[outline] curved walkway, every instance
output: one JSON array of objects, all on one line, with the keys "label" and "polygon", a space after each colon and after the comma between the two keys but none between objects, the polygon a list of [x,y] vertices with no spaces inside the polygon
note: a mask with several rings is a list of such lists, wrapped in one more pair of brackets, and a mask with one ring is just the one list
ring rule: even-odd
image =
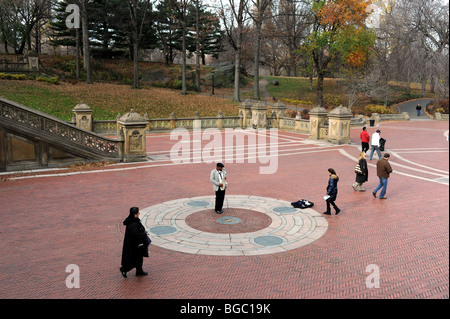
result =
[{"label": "curved walkway", "polygon": [[[408,113],[411,120],[430,120],[430,119],[425,113],[426,105],[432,100],[428,98],[426,99],[417,99],[405,102],[398,104],[398,108],[399,107],[401,112],[406,112]],[[421,115],[418,118],[417,114],[416,107],[419,103],[422,107]]]}]

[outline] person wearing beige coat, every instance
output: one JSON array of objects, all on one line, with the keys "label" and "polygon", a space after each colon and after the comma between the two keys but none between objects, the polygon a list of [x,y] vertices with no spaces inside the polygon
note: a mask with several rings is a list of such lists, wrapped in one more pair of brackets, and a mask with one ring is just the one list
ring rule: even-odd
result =
[{"label": "person wearing beige coat", "polygon": [[212,170],[210,176],[210,180],[213,185],[213,189],[216,193],[215,204],[215,212],[221,215],[223,211],[222,209],[225,196],[225,192],[227,184],[226,182],[227,174],[222,163],[217,163],[216,168]]}]

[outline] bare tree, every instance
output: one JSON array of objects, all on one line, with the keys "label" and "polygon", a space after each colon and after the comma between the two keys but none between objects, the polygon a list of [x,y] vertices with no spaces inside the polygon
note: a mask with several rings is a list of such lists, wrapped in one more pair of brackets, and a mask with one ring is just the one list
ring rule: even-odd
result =
[{"label": "bare tree", "polygon": [[187,94],[186,75],[186,57],[187,59],[186,50],[187,50],[186,43],[186,39],[188,31],[188,22],[189,8],[193,3],[194,0],[171,0],[176,12],[178,20],[181,24],[182,32],[182,47],[181,51],[182,55],[182,89],[181,94]]},{"label": "bare tree", "polygon": [[253,21],[255,30],[254,60],[254,100],[260,100],[259,79],[260,55],[261,32],[264,20],[267,19],[267,14],[266,14],[272,3],[271,0],[250,0],[249,5],[252,7],[247,8],[247,12]]},{"label": "bare tree", "polygon": [[[244,28],[247,18],[246,20],[245,10],[249,0],[220,0],[221,9],[219,15],[224,26],[227,38],[235,53],[235,76],[233,101],[240,102],[240,78],[241,58],[243,39]],[[225,6],[224,2],[228,2]]]},{"label": "bare tree", "polygon": [[[139,55],[140,41],[142,37],[143,29],[144,25],[147,15],[147,11],[150,4],[150,0],[126,0],[129,8],[132,29],[133,47],[133,56],[134,70],[133,89],[140,89],[139,72]],[[142,9],[142,17],[140,21],[139,20],[138,12]]]},{"label": "bare tree", "polygon": [[84,63],[84,69],[86,73],[86,81],[89,85],[93,83],[92,76],[92,72],[90,54],[89,36],[88,21],[88,0],[78,0],[79,2],[81,16],[82,32],[83,49]]}]

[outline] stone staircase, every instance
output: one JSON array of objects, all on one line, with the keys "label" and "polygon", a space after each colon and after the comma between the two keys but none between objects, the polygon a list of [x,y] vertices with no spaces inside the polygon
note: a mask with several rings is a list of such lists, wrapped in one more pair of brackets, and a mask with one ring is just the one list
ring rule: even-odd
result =
[{"label": "stone staircase", "polygon": [[112,161],[119,162],[124,161],[123,149],[124,145],[124,140],[107,138],[90,131],[79,128],[55,117],[0,97],[0,171],[9,171],[67,166],[73,163],[83,163],[105,161]]}]

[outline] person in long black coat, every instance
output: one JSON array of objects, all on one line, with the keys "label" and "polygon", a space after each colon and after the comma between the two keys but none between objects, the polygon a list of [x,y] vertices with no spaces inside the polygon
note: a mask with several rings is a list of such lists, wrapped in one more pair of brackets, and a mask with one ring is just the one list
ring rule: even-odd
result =
[{"label": "person in long black coat", "polygon": [[148,247],[150,243],[150,240],[146,231],[139,218],[139,207],[131,207],[129,216],[125,219],[123,223],[126,227],[123,244],[121,264],[120,271],[123,277],[127,278],[126,273],[136,267],[136,276],[144,276],[149,273],[143,271],[143,257],[148,257]]},{"label": "person in long black coat", "polygon": [[327,210],[327,211],[323,213],[326,215],[331,215],[331,209],[330,204],[335,210],[336,216],[341,211],[338,207],[335,203],[335,202],[337,198],[338,189],[337,185],[339,180],[339,178],[337,174],[333,168],[329,168],[328,170],[329,178],[328,184],[326,190],[326,194],[328,197],[326,198]]},{"label": "person in long black coat", "polygon": [[359,191],[365,191],[363,184],[364,183],[368,181],[368,169],[367,162],[365,158],[366,157],[366,153],[365,152],[361,152],[358,161],[358,163],[362,172],[362,174],[360,174],[356,173],[355,183],[352,186],[355,191],[357,191],[359,186]]}]

